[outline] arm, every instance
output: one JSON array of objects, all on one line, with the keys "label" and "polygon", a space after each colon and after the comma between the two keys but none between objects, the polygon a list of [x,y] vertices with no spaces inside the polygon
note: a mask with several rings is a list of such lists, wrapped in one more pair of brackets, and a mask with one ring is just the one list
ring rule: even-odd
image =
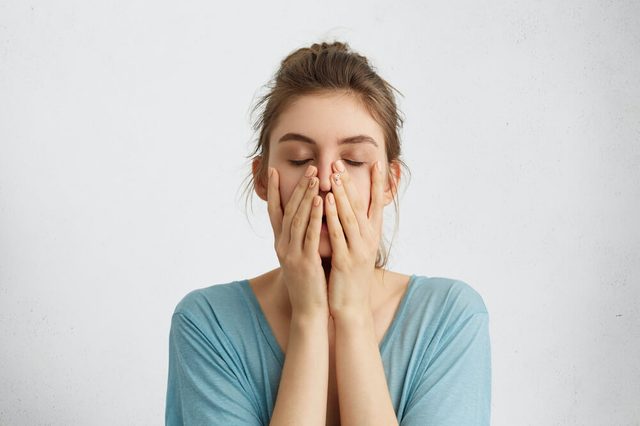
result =
[{"label": "arm", "polygon": [[302,421],[306,425],[317,425],[324,426],[326,421],[327,394],[328,390],[328,317],[326,313],[317,315],[298,315],[294,313],[291,320],[289,337],[286,350],[286,356],[281,377],[276,401],[270,425],[299,425]]},{"label": "arm", "polygon": [[341,424],[345,426],[354,425],[382,425],[386,426],[398,424],[389,392],[382,361],[379,350],[372,314],[368,312],[347,317],[334,318],[336,329],[336,369],[340,409]]}]

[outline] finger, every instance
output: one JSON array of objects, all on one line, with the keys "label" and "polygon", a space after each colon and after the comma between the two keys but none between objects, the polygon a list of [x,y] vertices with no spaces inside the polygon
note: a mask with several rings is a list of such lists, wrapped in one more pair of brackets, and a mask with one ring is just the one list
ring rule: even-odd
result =
[{"label": "finger", "polygon": [[334,194],[329,192],[326,196],[325,206],[328,230],[329,235],[332,248],[332,257],[340,256],[339,257],[345,256],[348,252],[347,241],[346,242],[342,226],[339,220]]},{"label": "finger", "polygon": [[[362,235],[364,230],[369,226],[366,211],[359,199],[358,192],[352,180],[350,175],[346,169],[342,160],[339,160],[334,163],[334,170],[337,172],[342,172],[340,178],[342,183],[343,191],[346,195],[346,199],[348,200],[348,204],[353,212],[357,222],[359,231]],[[340,204],[338,201],[338,205],[340,208]]]},{"label": "finger", "polygon": [[340,222],[350,246],[356,242],[361,236],[357,219],[355,215],[345,192],[343,181],[343,179],[348,179],[346,172],[332,174],[331,184],[338,215]]},{"label": "finger", "polygon": [[309,180],[308,187],[291,224],[291,233],[290,246],[295,247],[300,250],[302,250],[304,246],[303,236],[306,232],[310,220],[309,216],[312,209],[312,201],[318,191],[319,181],[317,177],[311,177]]},{"label": "finger", "polygon": [[284,214],[282,226],[282,238],[286,241],[290,241],[290,232],[291,222],[307,189],[309,178],[314,175],[317,169],[313,166],[309,166],[306,170],[305,175],[301,177],[294,190],[284,209]]},{"label": "finger", "polygon": [[373,184],[371,195],[371,201],[368,214],[372,227],[379,233],[382,225],[382,221],[384,205],[383,193],[384,191],[384,179],[383,172],[380,161],[377,161],[371,171]]},{"label": "finger", "polygon": [[309,254],[318,253],[319,249],[319,243],[322,224],[323,208],[322,197],[314,195],[311,210],[311,214],[306,234],[303,250]]},{"label": "finger", "polygon": [[280,202],[279,185],[279,178],[277,170],[273,167],[269,167],[267,194],[267,200],[268,204],[267,207],[272,227],[276,238],[280,235],[282,228],[282,220],[283,214]]}]

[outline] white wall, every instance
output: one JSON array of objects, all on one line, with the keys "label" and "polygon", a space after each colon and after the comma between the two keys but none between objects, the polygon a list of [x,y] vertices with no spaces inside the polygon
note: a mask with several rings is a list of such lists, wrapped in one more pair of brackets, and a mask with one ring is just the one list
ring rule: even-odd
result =
[{"label": "white wall", "polygon": [[169,2],[7,1],[0,3],[0,425],[150,425],[163,423],[170,317],[175,304],[192,289],[256,275],[277,266],[265,207],[257,197],[251,223],[246,222],[239,193],[252,138],[248,110],[282,58],[291,51],[316,41],[344,40],[371,59],[379,72],[406,96],[398,101],[407,119],[403,134],[405,158],[414,175],[401,201],[401,223],[392,254],[391,270],[465,280],[482,294],[490,313],[493,360],[493,425],[640,425],[640,222],[640,3],[631,1],[445,2],[288,2]]}]

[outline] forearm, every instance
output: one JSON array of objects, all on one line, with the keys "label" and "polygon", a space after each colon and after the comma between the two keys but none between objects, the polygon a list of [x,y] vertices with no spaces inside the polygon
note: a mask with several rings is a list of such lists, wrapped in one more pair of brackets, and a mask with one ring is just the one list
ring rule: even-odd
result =
[{"label": "forearm", "polygon": [[307,425],[318,425],[325,426],[328,388],[328,315],[310,315],[298,316],[294,314],[291,321],[285,360],[282,372],[276,401],[270,425],[298,425],[302,422]]},{"label": "forearm", "polygon": [[334,319],[336,327],[336,340],[335,344],[336,370],[340,409],[341,426],[360,425],[398,425],[396,416],[388,389],[387,383],[376,337],[373,317],[371,313],[355,314],[345,318]]}]

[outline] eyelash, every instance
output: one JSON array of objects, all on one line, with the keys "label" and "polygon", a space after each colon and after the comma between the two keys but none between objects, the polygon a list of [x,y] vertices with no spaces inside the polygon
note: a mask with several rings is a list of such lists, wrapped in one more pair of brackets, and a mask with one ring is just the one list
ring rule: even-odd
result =
[{"label": "eyelash", "polygon": [[[310,161],[311,161],[311,159],[308,159],[304,160],[288,160],[289,162],[295,166],[301,166]],[[366,163],[364,162],[360,162],[344,159],[342,159],[350,165],[357,167],[359,167]]]}]

